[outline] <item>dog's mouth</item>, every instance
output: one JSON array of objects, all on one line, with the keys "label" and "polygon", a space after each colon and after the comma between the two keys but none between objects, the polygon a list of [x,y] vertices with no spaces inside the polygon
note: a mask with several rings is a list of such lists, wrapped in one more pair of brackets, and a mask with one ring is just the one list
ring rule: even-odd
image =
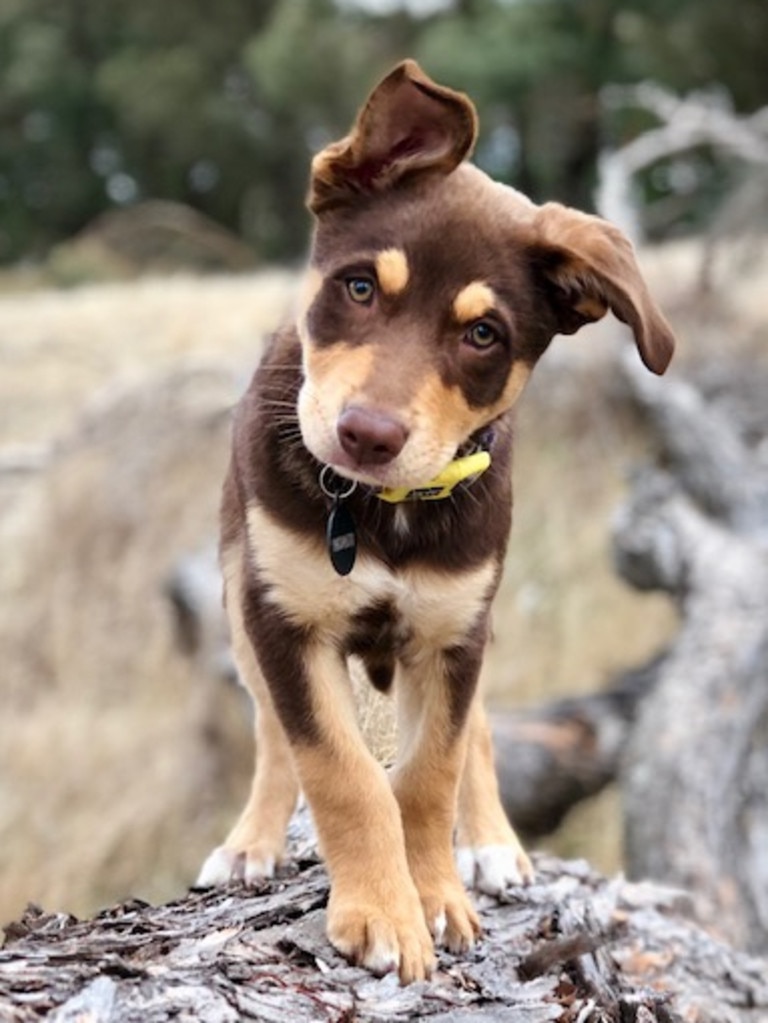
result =
[{"label": "dog's mouth", "polygon": [[439,461],[433,459],[421,466],[398,464],[398,459],[360,465],[352,464],[348,453],[343,451],[334,453],[338,456],[325,463],[324,469],[336,476],[336,490],[343,489],[342,483],[366,487],[384,500],[394,502],[411,499],[429,499],[448,496],[458,484],[471,482],[489,467],[494,428],[488,426],[476,432]]},{"label": "dog's mouth", "polygon": [[340,481],[345,480],[378,493],[441,490],[445,472],[450,480],[468,477],[487,468],[487,463],[478,467],[477,461],[466,463],[463,459],[480,451],[489,452],[493,431],[487,425],[464,437],[437,436],[419,416],[406,417],[383,407],[351,403],[334,412],[319,400],[316,389],[304,385],[299,395],[298,418],[304,444],[318,462]]},{"label": "dog's mouth", "polygon": [[357,484],[375,491],[396,487],[418,487],[435,474],[428,469],[423,470],[410,468],[391,463],[384,465],[368,464],[350,464],[349,460],[343,456],[333,457],[324,463],[340,478]]}]

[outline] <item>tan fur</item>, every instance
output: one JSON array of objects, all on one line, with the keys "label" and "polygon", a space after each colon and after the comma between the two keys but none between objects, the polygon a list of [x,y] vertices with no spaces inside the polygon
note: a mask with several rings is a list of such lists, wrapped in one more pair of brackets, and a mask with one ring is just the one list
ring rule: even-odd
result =
[{"label": "tan fur", "polygon": [[[304,332],[302,340],[306,378],[300,392],[298,405],[305,443],[311,450],[318,451],[328,450],[325,460],[330,461],[335,435],[335,423],[340,412],[363,387],[371,372],[375,353],[370,346],[335,346],[331,351],[315,348]],[[339,372],[340,363],[344,364],[344,373]]]},{"label": "tan fur", "polygon": [[495,406],[493,411],[495,415],[499,415],[504,411],[513,407],[525,388],[532,371],[532,367],[522,362],[517,362],[513,366],[505,386],[502,398]]},{"label": "tan fur", "polygon": [[466,761],[459,791],[457,839],[457,846],[475,849],[493,846],[510,846],[519,873],[523,879],[530,880],[534,876],[531,863],[502,809],[495,766],[491,733],[481,698],[478,694],[473,701],[468,724],[468,745]]},{"label": "tan fur", "polygon": [[467,323],[482,317],[492,310],[496,304],[496,297],[492,288],[482,281],[473,281],[464,287],[453,300],[452,309],[454,316],[459,323]]},{"label": "tan fur", "polygon": [[411,569],[402,573],[405,597],[400,603],[413,625],[415,635],[420,643],[439,648],[449,648],[460,641],[477,618],[485,604],[496,577],[497,567],[494,561],[489,561],[471,571],[453,573]]},{"label": "tan fur", "polygon": [[[257,755],[256,768],[248,801],[239,819],[225,841],[224,846],[239,855],[245,854],[247,868],[255,871],[280,862],[283,855],[286,829],[298,797],[298,783],[288,740],[275,712],[270,695],[245,631],[240,598],[242,590],[243,549],[241,544],[235,544],[223,553],[222,562],[226,594],[226,603],[234,658],[242,681],[252,695],[256,704],[255,736]],[[271,873],[271,869],[264,869],[263,873]]]},{"label": "tan fur", "polygon": [[[300,777],[318,822],[323,853],[339,891],[344,891],[343,908],[335,909],[328,926],[337,947],[346,948],[359,925],[357,901],[369,904],[381,898],[392,907],[402,903],[404,920],[415,882],[428,926],[456,950],[470,947],[479,929],[477,918],[455,872],[451,851],[459,779],[464,761],[464,742],[445,743],[450,728],[441,653],[425,658],[421,651],[448,649],[465,636],[484,605],[498,569],[492,562],[459,576],[414,569],[395,576],[372,559],[360,559],[353,577],[341,580],[333,574],[323,550],[306,547],[297,551],[296,536],[253,503],[248,510],[248,532],[260,541],[253,558],[260,574],[272,584],[273,600],[294,619],[316,629],[318,637],[306,659],[315,722],[324,738],[318,747],[296,747],[295,755]],[[403,669],[398,694],[401,739],[393,785],[401,809],[398,816],[390,787],[364,744],[356,720],[347,669],[333,642],[355,612],[382,598],[393,600],[412,631],[408,669]],[[408,866],[396,859],[403,823]],[[349,806],[365,806],[365,816],[350,819]],[[357,850],[355,858],[347,855],[352,842]]]},{"label": "tan fur", "polygon": [[589,296],[585,296],[574,304],[574,309],[581,313],[587,318],[592,321],[596,321],[602,318],[607,312],[608,307],[604,302],[597,298]]},{"label": "tan fur", "polygon": [[425,374],[413,403],[413,413],[417,430],[420,426],[425,438],[419,446],[425,457],[430,456],[435,470],[425,478],[436,474],[453,455],[459,442],[482,423],[481,414],[469,407],[459,387],[447,387],[434,370]]},{"label": "tan fur", "polygon": [[[450,462],[463,439],[512,407],[522,392],[531,372],[531,366],[518,361],[512,368],[502,395],[492,408],[473,409],[467,403],[459,387],[447,387],[434,369],[419,368],[421,382],[406,406],[395,410],[409,430],[409,440],[396,462],[388,466],[380,478],[372,481],[388,487],[418,486],[435,477]],[[357,403],[374,405],[382,376],[389,379],[383,359],[373,346],[367,345],[357,347],[338,345],[329,350],[316,349],[307,341],[304,347],[308,378],[300,391],[299,412],[305,442],[320,461],[332,461],[336,443],[336,422],[346,405]]]},{"label": "tan fur", "polygon": [[455,951],[470,948],[479,932],[478,918],[457,876],[452,853],[452,837],[455,820],[458,787],[465,756],[466,737],[448,741],[451,730],[442,653],[432,653],[415,659],[403,668],[397,691],[401,743],[392,782],[403,820],[409,868],[420,894],[426,918],[433,931],[440,925],[445,928],[443,937],[448,947]]},{"label": "tan fur", "polygon": [[393,296],[397,295],[404,291],[407,286],[410,274],[407,257],[404,251],[394,248],[382,250],[376,257],[375,264],[378,281],[382,290],[386,295]]},{"label": "tan fur", "polygon": [[[311,389],[322,391],[322,401],[337,413],[349,396],[362,389],[371,372],[375,353],[371,346],[334,345],[333,349],[323,349],[313,346],[310,340],[306,339],[304,343],[305,369],[309,377]],[[344,371],[340,373],[340,366]]]},{"label": "tan fur", "polygon": [[432,478],[450,461],[462,438],[475,432],[513,406],[522,392],[531,374],[531,367],[518,361],[512,368],[502,395],[492,408],[473,409],[467,403],[459,387],[447,388],[436,372],[426,374],[412,405],[415,433],[421,425],[423,431],[414,447],[422,464],[413,470],[424,480]]},{"label": "tan fur", "polygon": [[347,136],[342,139],[329,144],[326,148],[314,155],[311,161],[311,172],[310,179],[312,183],[321,181],[330,185],[337,180],[336,167],[340,158],[350,149],[351,136]]},{"label": "tan fur", "polygon": [[[402,981],[422,980],[434,964],[432,942],[404,851],[403,827],[397,804],[385,773],[368,751],[358,734],[349,730],[347,717],[325,716],[321,708],[319,722],[325,737],[317,746],[298,746],[296,756],[299,772],[318,825],[321,849],[334,883],[328,909],[328,935],[334,946],[354,960],[362,959],[377,972],[399,967]],[[318,651],[319,661],[311,666],[313,679],[323,676],[327,685],[332,679]]]}]

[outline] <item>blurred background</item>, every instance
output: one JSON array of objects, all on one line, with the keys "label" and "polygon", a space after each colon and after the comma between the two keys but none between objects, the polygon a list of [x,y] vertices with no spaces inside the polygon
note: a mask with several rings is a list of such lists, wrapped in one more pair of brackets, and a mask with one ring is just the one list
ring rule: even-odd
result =
[{"label": "blurred background", "polygon": [[[227,456],[229,410],[248,379],[266,333],[288,314],[310,227],[303,203],[310,156],[343,133],[378,75],[404,56],[414,56],[436,80],[469,93],[479,108],[481,133],[475,159],[485,170],[542,201],[554,199],[610,216],[637,242],[646,276],[681,340],[675,373],[698,371],[728,358],[763,367],[768,349],[768,60],[768,5],[762,0],[312,0],[164,0],[3,0],[0,10],[0,923],[15,917],[29,900],[82,915],[125,896],[164,899],[182,894],[208,851],[222,839],[244,800],[251,766],[250,711],[230,672],[215,610],[203,629],[188,608],[219,599],[205,568]],[[609,529],[633,464],[648,457],[652,442],[617,381],[615,353],[628,343],[614,322],[557,342],[540,368],[521,409],[516,474],[516,522],[488,672],[489,697],[496,706],[525,705],[600,688],[618,672],[651,656],[674,636],[679,614],[667,596],[634,592],[615,575]],[[544,844],[612,871],[623,864],[619,796],[611,786]]]}]

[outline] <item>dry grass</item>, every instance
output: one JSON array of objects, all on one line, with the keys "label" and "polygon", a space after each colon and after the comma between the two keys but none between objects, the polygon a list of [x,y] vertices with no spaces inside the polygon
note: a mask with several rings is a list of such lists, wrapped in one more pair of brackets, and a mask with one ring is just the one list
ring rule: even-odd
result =
[{"label": "dry grass", "polygon": [[[290,301],[291,278],[277,274],[236,278],[151,280],[64,293],[46,292],[0,297],[0,460],[13,461],[33,447],[50,452],[46,467],[38,472],[0,475],[0,840],[0,921],[15,916],[29,899],[83,914],[119,897],[167,898],[181,893],[209,847],[221,837],[244,795],[250,758],[248,713],[239,692],[200,675],[176,648],[163,586],[176,559],[212,534],[227,448],[227,406],[242,388],[264,332],[281,318]],[[518,431],[516,520],[506,577],[496,612],[496,634],[486,678],[494,703],[517,703],[601,685],[613,670],[645,658],[673,630],[673,616],[665,600],[634,595],[614,578],[609,559],[608,529],[630,462],[642,453],[642,438],[612,398],[607,376],[615,328],[557,343],[524,400]],[[615,797],[608,796],[583,826],[571,828],[565,849],[613,865],[619,853]],[[669,291],[674,275],[665,271],[658,282],[682,327],[699,322]]]},{"label": "dry grass", "polygon": [[0,358],[10,373],[0,376],[1,438],[5,454],[30,444],[52,447],[43,472],[5,475],[0,523],[0,687],[4,712],[0,721],[0,920],[17,914],[28,899],[79,912],[133,893],[156,899],[180,891],[192,878],[204,849],[220,837],[236,794],[228,792],[231,755],[248,765],[247,714],[238,694],[198,676],[177,651],[163,586],[178,558],[215,531],[218,492],[228,450],[228,412],[259,349],[262,335],[282,316],[293,290],[287,274],[254,278],[148,281],[135,285],[10,297],[0,302]]},{"label": "dry grass", "polygon": [[145,279],[133,283],[92,286],[70,291],[37,291],[6,295],[0,300],[0,356],[4,370],[0,376],[0,444],[44,443],[76,425],[86,403],[115,381],[125,386],[194,358],[211,358],[242,370],[252,364],[263,334],[284,316],[293,295],[293,276],[280,272],[201,279],[185,276]]}]

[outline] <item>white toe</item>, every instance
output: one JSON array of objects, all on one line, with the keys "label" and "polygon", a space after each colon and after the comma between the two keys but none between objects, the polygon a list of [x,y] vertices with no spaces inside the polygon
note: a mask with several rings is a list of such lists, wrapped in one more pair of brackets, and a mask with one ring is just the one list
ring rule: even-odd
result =
[{"label": "white toe", "polygon": [[447,923],[446,915],[444,911],[441,911],[434,919],[430,928],[435,944],[441,945],[445,935]]},{"label": "white toe", "polygon": [[196,887],[206,888],[225,884],[237,876],[237,866],[236,861],[239,855],[234,851],[229,849],[224,846],[220,846],[213,850],[204,863],[197,877]]},{"label": "white toe", "polygon": [[475,851],[472,847],[466,846],[456,848],[455,853],[455,859],[459,875],[465,887],[470,888],[474,887],[475,883],[476,860]]},{"label": "white toe", "polygon": [[251,884],[273,876],[275,869],[275,861],[273,857],[266,857],[262,859],[247,857],[245,853],[220,845],[206,859],[197,878],[195,886],[201,888],[213,887],[226,884],[234,880],[241,880]]},{"label": "white toe", "polygon": [[388,943],[379,941],[374,943],[364,958],[363,965],[377,976],[382,976],[398,969],[399,961],[399,951],[395,949]]},{"label": "white toe", "polygon": [[254,859],[248,856],[246,859],[243,877],[246,883],[251,884],[257,883],[262,880],[273,877],[275,872],[275,861],[273,857],[265,857],[262,859]]},{"label": "white toe", "polygon": [[457,867],[464,884],[487,894],[498,895],[504,892],[507,888],[523,884],[526,880],[520,866],[520,850],[518,846],[501,844],[475,847],[463,847],[456,850]]}]

